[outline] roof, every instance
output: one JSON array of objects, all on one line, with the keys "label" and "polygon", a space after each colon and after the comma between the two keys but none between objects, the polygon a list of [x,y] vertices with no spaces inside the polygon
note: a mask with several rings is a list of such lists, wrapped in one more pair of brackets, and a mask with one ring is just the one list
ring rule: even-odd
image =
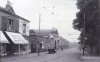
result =
[{"label": "roof", "polygon": [[64,43],[62,44],[69,44],[69,41],[61,36],[59,36],[60,41]]},{"label": "roof", "polygon": [[6,7],[5,9],[4,7],[5,10],[13,14],[15,14],[15,13],[11,5],[7,4]]},{"label": "roof", "polygon": [[31,22],[30,21],[18,15],[16,15],[12,7],[11,8],[9,7],[6,8],[0,7],[0,11],[4,12],[11,15],[16,17],[22,19],[27,22]]},{"label": "roof", "polygon": [[[51,30],[49,29],[40,29],[40,35],[49,36],[51,34]],[[36,33],[34,34],[39,35],[39,29],[37,29],[33,31]]]}]

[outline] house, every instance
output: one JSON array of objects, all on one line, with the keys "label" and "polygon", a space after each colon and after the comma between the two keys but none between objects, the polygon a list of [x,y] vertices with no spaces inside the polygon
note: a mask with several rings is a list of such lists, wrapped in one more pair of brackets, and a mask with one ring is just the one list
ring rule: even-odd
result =
[{"label": "house", "polygon": [[10,54],[20,54],[24,52],[29,52],[29,22],[30,24],[29,20],[26,19],[18,15],[16,15],[16,14],[13,9],[13,8],[9,3],[9,2],[8,0],[6,7],[5,8],[1,7],[0,8],[0,34],[3,34],[1,35],[0,36],[0,48],[1,46],[0,51],[1,55],[5,54],[3,53]]}]

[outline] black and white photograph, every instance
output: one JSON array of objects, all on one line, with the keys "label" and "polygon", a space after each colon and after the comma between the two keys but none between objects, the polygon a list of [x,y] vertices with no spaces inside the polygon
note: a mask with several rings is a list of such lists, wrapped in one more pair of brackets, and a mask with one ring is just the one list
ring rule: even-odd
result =
[{"label": "black and white photograph", "polygon": [[100,62],[100,0],[0,0],[0,62]]}]

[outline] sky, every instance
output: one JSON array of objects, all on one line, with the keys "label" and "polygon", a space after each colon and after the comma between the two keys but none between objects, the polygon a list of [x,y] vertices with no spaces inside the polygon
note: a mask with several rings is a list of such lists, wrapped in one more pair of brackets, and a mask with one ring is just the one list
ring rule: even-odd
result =
[{"label": "sky", "polygon": [[[73,20],[76,18],[76,14],[79,10],[77,8],[76,4],[76,0],[8,0],[12,3],[11,4],[13,7],[16,14],[25,18],[29,20],[30,22],[30,29],[38,29],[39,27],[39,17],[40,19],[40,27],[41,25],[40,29],[52,29],[52,27],[57,28],[59,32],[59,36],[60,35],[71,42],[77,41],[77,38],[79,34],[80,33],[72,28],[73,27],[72,24]],[[0,6],[5,7],[5,6],[7,2],[7,0],[0,0]],[[41,15],[40,17],[38,16]]]}]

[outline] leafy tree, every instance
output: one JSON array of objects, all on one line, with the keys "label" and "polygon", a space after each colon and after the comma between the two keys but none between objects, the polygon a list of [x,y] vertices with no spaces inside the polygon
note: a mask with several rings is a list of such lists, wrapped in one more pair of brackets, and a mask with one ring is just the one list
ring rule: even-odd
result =
[{"label": "leafy tree", "polygon": [[[99,14],[98,7],[98,0],[77,0],[77,8],[81,10],[76,14],[76,16],[77,18],[73,20],[73,28],[80,31],[81,33],[79,38],[82,44],[83,44],[84,39],[86,41],[84,42],[85,44],[90,46],[92,51],[93,46],[95,46],[97,42],[95,41],[97,41],[97,37],[100,37],[96,35],[100,32],[100,30],[98,30],[98,25],[100,25],[100,21],[98,19],[98,14],[99,16],[98,12]],[[91,53],[92,55],[92,52]]]}]

